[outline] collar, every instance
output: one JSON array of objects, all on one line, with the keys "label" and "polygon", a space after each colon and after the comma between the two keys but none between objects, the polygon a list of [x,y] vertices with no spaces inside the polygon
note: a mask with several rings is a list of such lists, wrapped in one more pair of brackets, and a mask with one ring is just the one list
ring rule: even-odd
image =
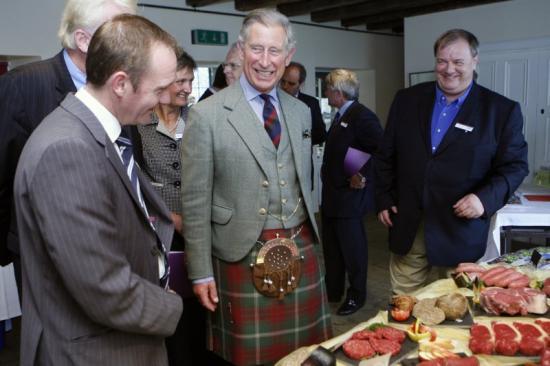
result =
[{"label": "collar", "polygon": [[270,95],[273,100],[274,100],[278,105],[279,101],[277,94],[277,90],[275,86],[270,92],[266,93],[262,93],[255,89],[248,81],[243,73],[240,78],[239,81],[243,91],[245,97],[248,102],[256,98],[261,94],[266,94]]},{"label": "collar", "polygon": [[340,115],[340,119],[342,117],[347,110],[355,100],[348,100],[340,107],[338,111]]},{"label": "collar", "polygon": [[72,60],[68,53],[66,49],[63,49],[63,57],[68,70],[71,77],[75,85],[77,90],[81,89],[86,83],[87,78],[85,73],[80,70]]},{"label": "collar", "polygon": [[[461,96],[451,103],[452,104],[456,105],[457,107],[461,107],[468,95],[473,85],[473,80],[465,91]],[[436,81],[435,86],[436,84],[436,102],[441,104],[445,106],[448,104],[446,96],[443,94]]]},{"label": "collar", "polygon": [[98,120],[104,129],[111,142],[114,143],[120,135],[121,131],[121,126],[119,122],[115,116],[106,108],[93,96],[84,87],[79,90],[75,95],[94,115]]}]

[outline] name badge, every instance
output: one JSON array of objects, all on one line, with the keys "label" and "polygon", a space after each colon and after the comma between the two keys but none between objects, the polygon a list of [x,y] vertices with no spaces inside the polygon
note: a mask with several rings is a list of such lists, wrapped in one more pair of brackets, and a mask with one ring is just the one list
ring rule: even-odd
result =
[{"label": "name badge", "polygon": [[459,123],[456,123],[455,127],[464,130],[466,132],[472,132],[474,128],[474,127],[467,125]]},{"label": "name badge", "polygon": [[341,122],[340,125],[345,128],[349,127],[348,126],[348,123],[344,122]]}]

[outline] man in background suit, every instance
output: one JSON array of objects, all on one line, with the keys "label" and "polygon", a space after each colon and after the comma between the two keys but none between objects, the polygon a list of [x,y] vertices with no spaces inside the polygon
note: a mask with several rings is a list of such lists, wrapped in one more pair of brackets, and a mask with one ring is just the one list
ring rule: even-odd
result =
[{"label": "man in background suit", "polygon": [[339,302],[345,290],[345,278],[347,273],[349,284],[346,293],[346,298],[337,311],[338,315],[350,315],[363,306],[366,299],[366,288],[368,257],[367,239],[363,222],[363,218],[367,210],[368,195],[366,185],[372,183],[366,179],[370,164],[366,163],[354,175],[345,171],[345,158],[349,148],[357,149],[370,154],[375,154],[382,136],[382,129],[377,116],[369,109],[357,101],[359,84],[355,73],[344,69],[335,69],[326,76],[326,88],[325,93],[331,106],[339,109],[329,130],[324,153],[321,175],[323,184],[322,191],[322,225],[323,249],[326,271],[326,278],[328,297],[330,302]]},{"label": "man in background suit", "polygon": [[169,101],[167,89],[174,80],[176,71],[175,40],[160,28],[144,18],[132,15],[119,15],[99,28],[90,42],[86,61],[87,85],[74,95],[70,93],[54,111],[33,131],[22,152],[15,178],[15,201],[22,255],[23,307],[21,346],[21,365],[167,365],[167,356],[163,338],[173,333],[182,312],[182,298],[164,288],[169,272],[165,255],[172,239],[173,227],[168,209],[135,164],[132,155],[132,147],[128,140],[119,137],[123,125],[149,122],[151,110],[159,103]]},{"label": "man in background suit", "polygon": [[453,267],[462,262],[475,262],[485,253],[491,216],[506,203],[528,173],[527,146],[522,131],[523,120],[519,104],[476,84],[474,75],[478,59],[478,41],[474,35],[462,29],[453,29],[442,34],[434,44],[436,82],[423,83],[397,92],[391,108],[379,158],[376,162],[377,204],[380,221],[389,228],[390,276],[393,292],[408,293],[424,285],[432,265],[440,270],[440,275],[449,267]]},{"label": "man in background suit", "polygon": [[95,30],[105,21],[120,13],[136,13],[136,0],[69,0],[64,8],[59,33],[63,48],[57,55],[49,59],[21,66],[0,77],[0,265],[14,260],[18,281],[20,285],[19,254],[19,247],[13,203],[13,181],[19,156],[24,145],[29,136],[46,115],[55,109],[69,92],[75,92],[85,84],[86,80],[85,64],[88,45]]},{"label": "man in background suit", "polygon": [[310,109],[312,120],[312,129],[311,131],[312,145],[318,145],[323,143],[326,139],[326,133],[325,124],[322,116],[318,99],[312,96],[302,93],[300,90],[306,79],[307,73],[305,68],[302,64],[292,61],[286,68],[281,80],[280,85],[283,90],[305,103]]},{"label": "man in background suit", "polygon": [[[272,364],[301,345],[318,343],[331,335],[329,311],[321,271],[314,246],[318,239],[312,204],[310,182],[311,156],[311,138],[303,132],[311,128],[310,114],[305,105],[276,87],[294,52],[294,39],[290,23],[284,15],[269,9],[256,9],[244,19],[238,43],[243,62],[243,74],[236,82],[191,108],[182,144],[182,195],[183,229],[188,257],[189,276],[194,282],[194,291],[203,305],[211,312],[208,334],[210,348],[226,360],[238,365]],[[263,295],[254,287],[250,266],[255,260],[261,244],[276,237],[294,239],[303,258],[301,262],[302,275],[297,288],[280,299]]]}]

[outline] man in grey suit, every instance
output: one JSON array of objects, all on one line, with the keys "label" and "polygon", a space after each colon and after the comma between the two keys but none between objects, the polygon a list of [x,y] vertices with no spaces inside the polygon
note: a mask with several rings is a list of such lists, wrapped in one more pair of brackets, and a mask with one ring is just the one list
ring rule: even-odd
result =
[{"label": "man in grey suit", "polygon": [[168,102],[167,87],[174,81],[176,67],[175,40],[160,28],[144,18],[132,15],[120,15],[100,27],[90,42],[86,63],[87,85],[74,95],[70,94],[34,131],[22,152],[15,179],[15,201],[21,247],[23,275],[23,312],[21,346],[21,365],[167,365],[164,337],[173,333],[182,311],[182,302],[179,296],[162,287],[169,271],[163,255],[172,238],[173,232],[169,211],[133,162],[130,144],[119,137],[123,125],[149,122],[151,109],[160,101]]},{"label": "man in grey suit", "polygon": [[[294,53],[294,40],[288,18],[274,10],[256,9],[244,19],[238,43],[243,62],[243,73],[238,81],[191,108],[182,145],[182,213],[190,276],[194,283],[194,291],[204,306],[211,311],[208,335],[210,348],[225,359],[236,365],[270,364],[300,346],[321,342],[331,335],[329,311],[324,284],[313,244],[319,242],[312,206],[310,182],[311,152],[311,116],[306,105],[276,87]],[[302,275],[295,290],[279,297],[268,297],[253,285],[251,263],[257,262],[258,251],[266,241],[275,238],[294,239],[302,258]]]}]

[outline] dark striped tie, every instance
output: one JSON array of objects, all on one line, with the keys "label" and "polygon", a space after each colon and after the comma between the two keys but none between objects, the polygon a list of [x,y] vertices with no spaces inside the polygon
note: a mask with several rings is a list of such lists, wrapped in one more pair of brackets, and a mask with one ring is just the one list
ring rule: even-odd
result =
[{"label": "dark striped tie", "polygon": [[264,126],[275,147],[277,148],[279,144],[281,136],[281,127],[277,113],[276,109],[270,100],[270,96],[267,94],[261,94],[260,96],[264,101],[263,116],[264,122]]},{"label": "dark striped tie", "polygon": [[[133,149],[131,141],[127,138],[122,136],[118,136],[116,143],[120,150],[124,166],[125,166],[127,174],[131,182],[133,188],[138,197],[139,202],[143,209],[147,212],[147,210],[141,191],[137,174],[137,169],[133,156]],[[169,270],[169,266],[166,248],[162,242],[157,239],[157,246],[158,252],[157,254],[160,260],[164,262],[164,273],[161,274],[160,282],[162,287],[166,287],[168,283]],[[156,230],[153,224],[150,222],[151,227]]]}]

